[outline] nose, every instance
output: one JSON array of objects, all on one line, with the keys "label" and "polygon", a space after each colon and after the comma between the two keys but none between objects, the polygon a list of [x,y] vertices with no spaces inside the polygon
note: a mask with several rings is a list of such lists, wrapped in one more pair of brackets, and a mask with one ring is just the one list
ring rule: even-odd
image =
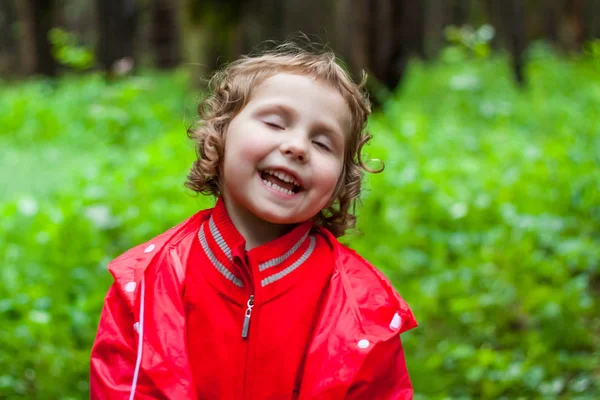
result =
[{"label": "nose", "polygon": [[289,157],[298,162],[303,163],[308,162],[308,155],[306,139],[300,136],[302,135],[293,136],[289,135],[291,136],[287,138],[281,143],[280,149],[283,154],[287,157]]}]

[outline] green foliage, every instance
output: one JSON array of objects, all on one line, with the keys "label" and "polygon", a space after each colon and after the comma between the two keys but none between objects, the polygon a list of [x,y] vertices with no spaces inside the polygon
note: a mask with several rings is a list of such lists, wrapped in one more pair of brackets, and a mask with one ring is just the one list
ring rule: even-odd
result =
[{"label": "green foliage", "polygon": [[376,135],[370,153],[387,161],[385,173],[370,178],[370,186],[359,219],[364,236],[354,242],[356,248],[385,270],[414,309],[422,327],[406,335],[405,346],[417,393],[455,398],[547,398],[584,396],[596,399],[600,394],[599,301],[600,281],[600,74],[587,59],[570,62],[558,59],[538,48],[532,50],[527,70],[530,90],[524,93],[513,87],[507,65],[499,60],[433,66],[414,65],[401,92],[385,105],[385,111],[371,120],[370,128]]},{"label": "green foliage", "polygon": [[85,70],[90,68],[94,65],[95,59],[94,54],[92,50],[84,46],[77,45],[77,41],[75,35],[60,28],[52,28],[48,34],[49,40],[52,46],[52,52],[55,59],[61,64],[79,70]]},{"label": "green foliage", "polygon": [[[599,398],[600,320],[599,312],[600,270],[600,72],[590,57],[565,61],[538,47],[530,52],[527,73],[529,84],[526,92],[513,87],[507,62],[497,58],[439,62],[434,65],[412,64],[405,84],[369,122],[375,139],[366,149],[370,156],[386,161],[386,171],[368,178],[358,221],[362,234],[347,238],[357,250],[387,274],[414,310],[421,327],[403,336],[409,368],[419,399],[458,398]],[[195,153],[184,132],[196,114],[184,74],[150,74],[108,84],[96,76],[65,78],[53,86],[40,81],[0,88],[0,145],[3,149],[0,170],[0,222],[0,398],[78,399],[87,397],[89,354],[104,296],[111,281],[105,265],[120,252],[167,229],[200,208],[211,206],[211,199],[191,197],[182,185]]]},{"label": "green foliage", "polygon": [[600,39],[596,39],[585,44],[584,51],[592,60],[596,65],[599,69],[600,67]]},{"label": "green foliage", "polygon": [[493,26],[485,24],[476,29],[468,25],[458,27],[451,25],[445,28],[445,35],[447,40],[450,44],[444,51],[445,57],[456,58],[462,59],[468,56],[474,56],[480,58],[485,58],[489,56],[491,51],[491,42],[495,35],[495,30]]}]

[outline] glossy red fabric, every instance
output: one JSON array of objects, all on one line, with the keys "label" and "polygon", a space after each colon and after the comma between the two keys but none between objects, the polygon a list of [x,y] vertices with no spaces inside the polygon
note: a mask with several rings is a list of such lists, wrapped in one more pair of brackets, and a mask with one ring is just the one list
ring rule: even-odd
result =
[{"label": "glossy red fabric", "polygon": [[[323,293],[331,278],[333,262],[333,250],[325,236],[312,231],[310,222],[300,224],[281,237],[247,251],[245,240],[232,223],[223,202],[219,199],[208,222],[201,224],[199,237],[186,237],[177,244],[178,253],[187,267],[184,289],[189,360],[198,398],[205,399],[288,399],[299,392],[304,358],[319,311]],[[252,306],[246,319],[247,303],[251,296]],[[248,328],[245,337],[242,332],[246,320]]]},{"label": "glossy red fabric", "polygon": [[[187,346],[186,321],[183,297],[185,271],[180,253],[185,250],[185,239],[197,233],[201,223],[208,220],[211,210],[199,213],[175,227],[150,241],[128,251],[111,262],[109,268],[115,280],[107,295],[91,357],[90,391],[92,399],[197,399]],[[331,277],[308,349],[298,392],[292,397],[300,399],[411,399],[413,391],[409,379],[399,334],[417,326],[412,312],[383,275],[353,251],[342,245],[326,230],[319,231],[331,243],[335,260]]]}]

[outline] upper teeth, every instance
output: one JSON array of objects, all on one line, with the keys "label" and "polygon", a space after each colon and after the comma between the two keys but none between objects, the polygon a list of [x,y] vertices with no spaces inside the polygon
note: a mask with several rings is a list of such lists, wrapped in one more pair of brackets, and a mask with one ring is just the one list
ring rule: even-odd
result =
[{"label": "upper teeth", "polygon": [[275,176],[285,182],[292,183],[297,186],[299,186],[299,185],[295,179],[291,176],[281,171],[266,170],[265,172]]}]

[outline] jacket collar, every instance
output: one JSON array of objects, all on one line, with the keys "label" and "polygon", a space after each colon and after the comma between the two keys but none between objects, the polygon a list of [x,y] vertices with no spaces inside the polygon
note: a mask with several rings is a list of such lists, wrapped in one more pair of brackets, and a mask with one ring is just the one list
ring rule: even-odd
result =
[{"label": "jacket collar", "polygon": [[213,270],[218,276],[208,275],[221,282],[215,282],[223,289],[240,288],[245,287],[264,288],[268,286],[279,286],[280,282],[293,280],[296,271],[302,268],[314,250],[316,238],[309,236],[312,225],[310,221],[300,224],[284,235],[267,243],[247,251],[245,250],[246,242],[244,238],[235,227],[228,214],[223,200],[219,199],[208,220],[203,222],[198,231],[198,239],[202,249],[212,264]]},{"label": "jacket collar", "polygon": [[[417,326],[414,316],[408,305],[399,295],[385,276],[352,250],[343,245],[328,230],[320,229],[320,231],[332,244],[336,261],[330,287],[330,292],[336,290],[345,301],[341,302],[331,300],[326,302],[325,317],[327,312],[335,313],[334,307],[340,308],[343,302],[346,310],[352,316],[354,329],[346,332],[347,340],[362,340],[360,335],[364,333],[366,340],[375,342],[383,341]],[[136,310],[136,288],[139,284],[147,267],[155,261],[164,260],[169,252],[178,242],[191,235],[196,235],[201,224],[209,220],[212,209],[200,211],[200,212],[153,239],[129,250],[110,262],[108,267],[115,280],[116,285],[131,309]],[[177,277],[180,291],[183,287],[182,274],[170,272]]]}]

